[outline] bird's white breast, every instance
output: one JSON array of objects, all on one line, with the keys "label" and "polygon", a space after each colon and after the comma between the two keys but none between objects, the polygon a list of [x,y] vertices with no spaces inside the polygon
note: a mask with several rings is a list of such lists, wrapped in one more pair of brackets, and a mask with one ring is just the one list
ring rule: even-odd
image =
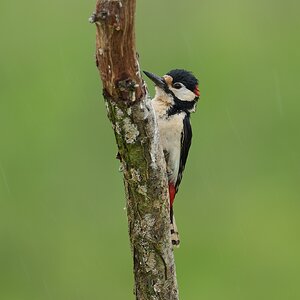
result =
[{"label": "bird's white breast", "polygon": [[177,179],[179,169],[181,146],[181,137],[183,129],[183,120],[185,116],[184,112],[176,114],[169,116],[166,113],[167,110],[165,102],[159,101],[159,99],[154,99],[152,103],[156,114],[159,129],[160,139],[164,152],[167,153],[166,158],[168,176],[169,181],[175,184]]}]

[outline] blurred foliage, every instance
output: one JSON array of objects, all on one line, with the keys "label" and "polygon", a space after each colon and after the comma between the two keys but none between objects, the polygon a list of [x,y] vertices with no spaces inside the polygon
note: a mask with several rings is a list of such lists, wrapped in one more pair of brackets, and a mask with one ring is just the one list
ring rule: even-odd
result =
[{"label": "blurred foliage", "polygon": [[[143,69],[162,75],[174,67],[190,69],[199,77],[202,94],[197,113],[192,116],[194,134],[192,148],[183,181],[174,206],[183,246],[175,252],[181,299],[232,300],[300,299],[300,242],[299,238],[300,216],[299,193],[300,159],[300,92],[299,17],[300,1],[259,0],[161,1],[137,1],[137,43]],[[95,28],[86,21],[94,8],[96,1],[14,1],[2,0],[0,4],[0,215],[0,300],[133,299],[132,263],[128,239],[122,176],[115,158],[116,148],[112,130],[107,119],[94,58]]]}]

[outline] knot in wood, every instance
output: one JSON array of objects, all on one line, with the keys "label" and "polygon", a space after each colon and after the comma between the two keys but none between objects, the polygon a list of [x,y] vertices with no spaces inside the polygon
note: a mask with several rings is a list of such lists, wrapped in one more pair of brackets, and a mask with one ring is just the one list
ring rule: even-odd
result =
[{"label": "knot in wood", "polygon": [[96,23],[102,20],[102,21],[106,20],[109,14],[109,12],[108,11],[103,9],[99,12],[93,12],[90,18],[89,17],[89,22],[92,23]]},{"label": "knot in wood", "polygon": [[107,18],[109,14],[108,11],[104,10],[103,10],[99,12],[98,15],[99,19],[103,20],[107,20],[105,19]]},{"label": "knot in wood", "polygon": [[128,79],[124,80],[122,80],[117,83],[117,85],[120,91],[135,91],[135,90],[137,86],[137,84],[134,80]]},{"label": "knot in wood", "polygon": [[94,12],[93,12],[89,19],[90,24],[91,23],[95,23],[97,18],[97,14]]}]

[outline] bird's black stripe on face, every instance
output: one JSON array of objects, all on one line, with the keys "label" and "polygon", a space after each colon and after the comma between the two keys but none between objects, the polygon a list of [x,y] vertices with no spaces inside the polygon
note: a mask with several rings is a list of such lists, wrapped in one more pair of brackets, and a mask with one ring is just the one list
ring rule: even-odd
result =
[{"label": "bird's black stripe on face", "polygon": [[194,97],[196,98],[192,101],[185,101],[181,100],[175,96],[175,95],[172,91],[168,89],[168,90],[169,91],[165,90],[166,93],[171,94],[174,100],[174,105],[170,107],[170,108],[167,112],[167,114],[168,116],[176,114],[181,112],[185,112],[188,114],[190,114],[190,112],[195,106],[197,102],[198,98],[199,97]]}]

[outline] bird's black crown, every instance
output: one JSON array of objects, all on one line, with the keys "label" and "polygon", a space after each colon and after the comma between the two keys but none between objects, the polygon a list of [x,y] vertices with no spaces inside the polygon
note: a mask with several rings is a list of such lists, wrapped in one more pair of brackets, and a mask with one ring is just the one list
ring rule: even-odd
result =
[{"label": "bird's black crown", "polygon": [[172,70],[165,75],[167,75],[171,76],[173,79],[173,83],[180,82],[184,84],[186,88],[187,88],[192,91],[194,91],[198,84],[198,81],[196,77],[189,71],[187,71],[183,69],[175,69],[173,70]]}]

